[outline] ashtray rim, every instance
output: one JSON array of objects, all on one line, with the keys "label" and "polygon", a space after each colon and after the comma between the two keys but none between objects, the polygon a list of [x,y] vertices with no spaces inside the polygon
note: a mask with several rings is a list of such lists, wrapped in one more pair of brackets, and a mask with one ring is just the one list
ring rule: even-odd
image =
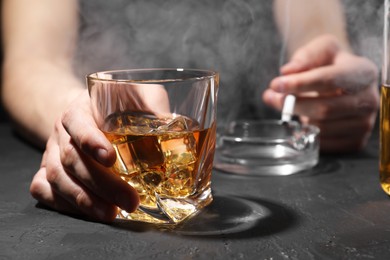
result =
[{"label": "ashtray rim", "polygon": [[229,138],[227,139],[235,139],[236,142],[251,142],[252,140],[261,142],[264,141],[268,141],[272,140],[277,143],[285,140],[288,138],[273,138],[265,136],[247,136],[239,135],[235,134],[230,131],[233,127],[237,126],[248,129],[254,126],[258,127],[261,126],[280,126],[285,125],[290,126],[296,130],[294,133],[301,130],[305,131],[310,135],[319,135],[320,131],[318,127],[313,125],[301,124],[296,121],[290,121],[286,122],[281,120],[273,119],[267,120],[240,120],[232,121],[229,125],[224,133],[219,137],[223,139]]},{"label": "ashtray rim", "polygon": [[[317,164],[319,160],[319,137],[320,130],[317,126],[302,124],[296,121],[283,122],[282,120],[237,120],[231,122],[224,133],[218,137],[215,160],[214,161],[214,169],[227,173],[266,176],[281,176],[290,175],[311,168]],[[280,158],[270,157],[266,164],[262,165],[259,163],[254,164],[246,163],[240,163],[242,160],[239,155],[236,160],[230,158],[224,159],[224,152],[235,148],[227,148],[223,146],[225,142],[235,143],[240,146],[247,145],[252,147],[258,145],[259,148],[272,145],[276,146],[294,142],[297,137],[302,136],[308,142],[302,150],[297,149],[297,160],[285,164],[281,163]],[[255,136],[255,130],[262,126],[280,126],[283,124],[288,124],[287,127],[291,127],[291,134],[287,133],[285,137],[281,138],[275,138],[260,136]],[[236,129],[237,127],[246,129],[253,132],[243,134]],[[302,158],[307,156],[308,153],[310,158],[306,158],[302,162]],[[275,173],[282,169],[283,173]],[[258,161],[261,161],[260,156]]]}]

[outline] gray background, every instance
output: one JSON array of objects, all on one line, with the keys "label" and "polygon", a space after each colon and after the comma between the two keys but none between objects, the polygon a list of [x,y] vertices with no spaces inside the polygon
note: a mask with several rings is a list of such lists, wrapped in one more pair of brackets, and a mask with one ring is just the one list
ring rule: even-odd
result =
[{"label": "gray background", "polygon": [[[246,0],[241,1],[231,0],[199,0],[195,1],[185,0],[148,1],[140,0],[130,1],[120,0],[100,1],[81,1],[80,10],[82,24],[80,28],[81,35],[79,48],[75,65],[78,76],[82,79],[85,74],[96,71],[111,69],[161,67],[176,67],[210,69],[220,71],[221,77],[218,111],[218,123],[221,127],[227,122],[237,117],[252,118],[266,118],[279,117],[278,113],[266,107],[261,100],[262,93],[272,79],[278,75],[279,61],[283,60],[282,41],[275,27],[272,11],[272,1]],[[383,13],[383,2],[378,0],[343,0],[347,17],[348,29],[355,52],[371,59],[379,66],[381,62],[381,45]]]}]

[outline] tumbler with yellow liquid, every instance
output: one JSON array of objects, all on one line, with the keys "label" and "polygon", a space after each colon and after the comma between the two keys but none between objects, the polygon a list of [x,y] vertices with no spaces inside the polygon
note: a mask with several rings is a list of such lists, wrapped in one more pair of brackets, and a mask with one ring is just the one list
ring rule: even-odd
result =
[{"label": "tumbler with yellow liquid", "polygon": [[389,15],[390,15],[389,9],[390,5],[389,0],[384,0],[385,11],[384,14],[384,28],[383,37],[384,41],[383,52],[382,83],[381,89],[380,112],[380,166],[379,164],[380,172],[380,183],[382,188],[386,193],[390,195],[390,50],[389,46],[390,42],[390,36],[389,31],[390,19]]},{"label": "tumbler with yellow liquid", "polygon": [[112,144],[117,154],[117,159],[111,170],[138,191],[140,199],[139,208],[134,212],[119,211],[117,218],[121,219],[164,224],[177,224],[199,212],[202,208],[210,204],[213,199],[211,189],[211,175],[216,139],[216,106],[219,78],[216,72],[200,70],[170,69],[142,69],[138,70],[128,70],[99,72],[88,75],[87,80],[95,121]]}]

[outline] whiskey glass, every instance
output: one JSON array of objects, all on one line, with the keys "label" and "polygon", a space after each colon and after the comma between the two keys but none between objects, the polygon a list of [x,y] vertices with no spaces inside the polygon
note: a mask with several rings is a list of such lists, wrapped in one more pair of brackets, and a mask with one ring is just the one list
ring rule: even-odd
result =
[{"label": "whiskey glass", "polygon": [[117,158],[115,163],[112,167],[112,171],[137,190],[140,198],[140,205],[136,211],[130,212],[120,209],[117,218],[122,219],[161,224],[177,224],[196,214],[203,208],[212,202],[211,177],[216,139],[216,107],[219,78],[218,73],[213,71],[174,68],[172,69],[142,69],[107,71],[93,73],[87,76],[87,83],[91,101],[93,114],[98,127],[112,144],[116,152]]},{"label": "whiskey glass", "polygon": [[389,10],[390,6],[389,0],[385,0],[384,3],[385,8],[384,10],[384,14],[383,49],[382,81],[381,88],[380,111],[380,157],[379,161],[380,179],[380,183],[382,188],[386,193],[390,195],[390,52],[389,48],[390,38],[389,30],[390,20],[390,14]]}]

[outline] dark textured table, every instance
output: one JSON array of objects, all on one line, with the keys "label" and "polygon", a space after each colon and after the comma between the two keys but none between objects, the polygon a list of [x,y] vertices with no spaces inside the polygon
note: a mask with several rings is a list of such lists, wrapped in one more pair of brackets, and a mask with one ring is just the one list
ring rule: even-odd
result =
[{"label": "dark textured table", "polygon": [[356,155],[332,157],[321,157],[319,165],[312,170],[288,177],[245,177],[228,175],[214,170],[213,177],[213,187],[215,199],[212,205],[199,215],[187,222],[177,230],[166,230],[145,224],[130,222],[117,222],[110,225],[91,222],[58,213],[38,206],[35,200],[31,198],[28,191],[31,178],[39,167],[41,152],[28,145],[12,133],[11,128],[3,122],[0,126],[0,259],[265,259],[390,259],[390,198],[381,190],[378,180],[378,138],[376,133],[365,151]]}]

